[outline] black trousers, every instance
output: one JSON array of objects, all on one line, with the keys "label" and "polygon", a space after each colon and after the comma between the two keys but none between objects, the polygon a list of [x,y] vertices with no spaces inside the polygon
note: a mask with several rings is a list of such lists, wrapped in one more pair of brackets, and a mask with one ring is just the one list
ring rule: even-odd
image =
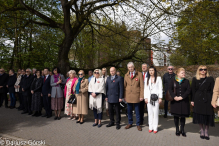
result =
[{"label": "black trousers", "polygon": [[48,95],[43,95],[43,102],[44,108],[46,112],[47,117],[48,116],[52,116],[51,103],[51,97],[48,97]]},{"label": "black trousers", "polygon": [[110,119],[110,122],[114,124],[115,120],[114,119],[114,108],[115,106],[116,116],[116,124],[120,124],[121,119],[120,108],[120,103],[108,103],[108,107]]},{"label": "black trousers", "polygon": [[8,102],[7,93],[5,91],[4,93],[0,93],[0,106],[2,106],[4,99],[5,101],[5,106],[8,106]]},{"label": "black trousers", "polygon": [[24,105],[23,107],[24,104],[23,97],[22,93],[18,93],[20,106],[19,107],[20,109],[24,109]]},{"label": "black trousers", "polygon": [[26,112],[31,113],[32,112],[31,108],[32,100],[32,96],[30,95],[26,96],[23,96],[24,110]]},{"label": "black trousers", "polygon": [[144,100],[140,102],[139,110],[140,114],[140,123],[143,124],[144,120],[144,115],[145,107],[144,109],[145,105],[145,100]]}]

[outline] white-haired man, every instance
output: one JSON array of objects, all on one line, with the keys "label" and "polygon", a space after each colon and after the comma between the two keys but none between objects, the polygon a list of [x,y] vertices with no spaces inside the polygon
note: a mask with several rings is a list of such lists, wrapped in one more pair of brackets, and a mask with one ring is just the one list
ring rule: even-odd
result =
[{"label": "white-haired man", "polygon": [[137,129],[140,131],[142,131],[142,129],[140,125],[140,114],[139,109],[140,105],[140,101],[143,101],[144,97],[144,84],[143,77],[142,73],[135,70],[134,64],[133,62],[129,62],[127,65],[128,71],[125,75],[124,78],[124,98],[127,103],[128,118],[129,124],[124,128],[127,129],[128,129],[132,127],[133,122],[133,118],[132,109],[134,104],[136,115],[136,121]]},{"label": "white-haired man", "polygon": [[32,97],[31,92],[31,88],[30,88],[34,78],[32,74],[31,76],[31,72],[32,72],[30,68],[27,68],[26,71],[26,75],[22,81],[21,88],[22,86],[22,91],[24,107],[24,112],[21,113],[24,114],[28,113],[30,116],[32,113],[31,107]]}]

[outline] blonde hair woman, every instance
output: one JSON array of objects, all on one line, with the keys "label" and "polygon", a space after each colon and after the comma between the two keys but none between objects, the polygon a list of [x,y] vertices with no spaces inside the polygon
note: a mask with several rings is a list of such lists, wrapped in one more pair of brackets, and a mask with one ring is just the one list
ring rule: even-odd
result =
[{"label": "blonde hair woman", "polygon": [[97,126],[97,124],[99,129],[102,125],[101,126],[102,114],[102,101],[104,95],[105,97],[105,82],[104,78],[101,78],[102,74],[101,70],[99,69],[95,69],[93,75],[94,73],[94,77],[91,80],[89,84],[88,91],[90,93],[89,102],[89,107],[92,111],[93,110],[95,120],[95,124],[94,122],[93,126]]},{"label": "blonde hair woman", "polygon": [[[190,113],[190,108],[189,97],[191,90],[189,80],[185,79],[185,70],[184,68],[180,68],[176,71],[176,75],[169,83],[169,92],[171,96],[173,99],[173,101],[171,101],[171,113],[174,117],[174,121],[176,129],[176,136],[180,136],[180,132],[182,135],[182,136],[186,137],[186,134],[184,130],[186,117],[189,117]],[[179,131],[179,120],[181,125]],[[175,89],[175,94],[174,91],[174,87]],[[175,83],[175,88],[174,86]]]},{"label": "blonde hair woman", "polygon": [[201,131],[200,138],[203,139],[209,140],[210,139],[208,133],[209,126],[215,126],[214,121],[214,113],[213,108],[211,104],[212,97],[213,93],[214,84],[214,80],[211,76],[210,78],[208,71],[207,66],[206,66],[200,65],[202,66],[199,66],[196,73],[196,77],[193,78],[192,83],[192,98],[191,105],[194,106],[193,111],[193,123],[195,124],[199,124]]},{"label": "blonde hair woman", "polygon": [[88,83],[89,85],[88,79],[85,79],[85,74],[83,70],[80,70],[78,73],[79,77],[80,78],[76,80],[73,90],[77,99],[77,104],[75,105],[73,105],[73,113],[78,115],[79,118],[77,122],[75,123],[78,123],[83,124],[84,122],[84,115],[87,115],[88,113],[88,104],[87,106],[88,100]]},{"label": "blonde hair woman", "polygon": [[77,79],[76,76],[76,72],[73,70],[71,70],[67,73],[69,74],[69,78],[66,82],[64,93],[64,97],[66,98],[65,103],[65,111],[64,113],[69,116],[71,116],[67,119],[71,120],[75,120],[75,117],[73,113],[73,109],[72,104],[68,103],[69,97],[70,99],[71,94],[74,94],[73,89],[74,86]]}]

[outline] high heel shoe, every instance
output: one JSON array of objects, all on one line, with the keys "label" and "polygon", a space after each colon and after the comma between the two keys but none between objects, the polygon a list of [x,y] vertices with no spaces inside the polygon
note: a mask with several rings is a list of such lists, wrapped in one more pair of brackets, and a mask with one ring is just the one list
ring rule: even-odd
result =
[{"label": "high heel shoe", "polygon": [[200,138],[203,139],[205,139],[205,136],[200,134]]},{"label": "high heel shoe", "polygon": [[209,140],[210,140],[210,137],[208,136],[204,136],[204,139]]},{"label": "high heel shoe", "polygon": [[186,137],[186,133],[184,131],[180,133],[183,135],[181,136]]},{"label": "high heel shoe", "polygon": [[80,121],[75,122],[78,123],[80,123]]}]

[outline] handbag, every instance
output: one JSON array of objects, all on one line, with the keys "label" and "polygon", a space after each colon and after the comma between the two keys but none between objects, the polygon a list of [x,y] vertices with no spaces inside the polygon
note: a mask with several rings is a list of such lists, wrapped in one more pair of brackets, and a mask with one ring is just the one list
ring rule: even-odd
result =
[{"label": "handbag", "polygon": [[[169,101],[173,101],[173,99],[170,94],[168,89],[165,96],[165,100]],[[173,79],[174,85],[174,93],[176,96],[176,85],[174,80]]]},{"label": "handbag", "polygon": [[76,98],[75,94],[71,94],[70,96],[70,100],[69,98],[68,103],[72,104],[76,104],[77,102],[76,103]]},{"label": "handbag", "polygon": [[157,94],[151,94],[150,101],[152,105],[155,105],[155,101],[159,100],[158,99],[158,98]]}]

